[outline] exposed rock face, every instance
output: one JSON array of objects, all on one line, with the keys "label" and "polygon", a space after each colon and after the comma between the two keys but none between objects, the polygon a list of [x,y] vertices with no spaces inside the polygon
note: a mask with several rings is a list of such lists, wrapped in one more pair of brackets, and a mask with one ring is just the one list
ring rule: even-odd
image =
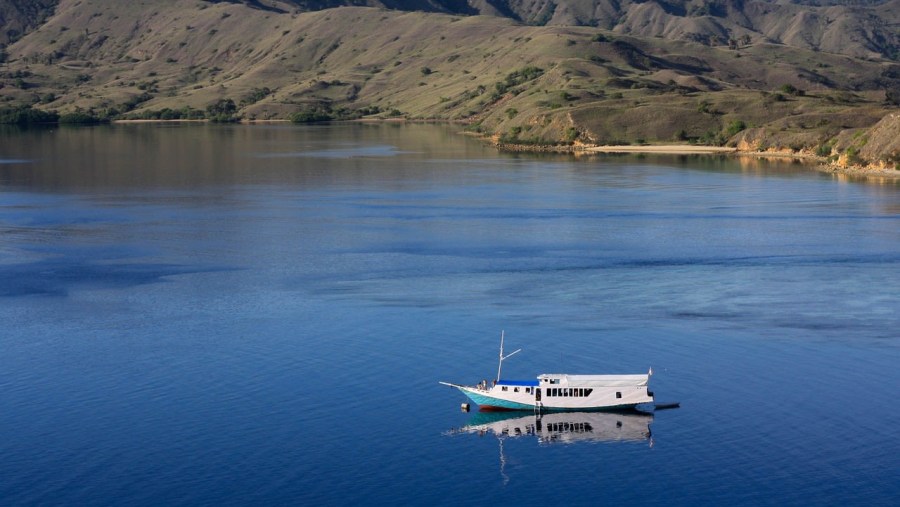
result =
[{"label": "exposed rock face", "polygon": [[835,141],[833,150],[840,154],[837,163],[843,167],[854,166],[869,166],[877,169],[894,170],[900,171],[900,111],[889,114],[870,129],[866,130],[842,132]]},{"label": "exposed rock face", "polygon": [[900,162],[900,112],[894,113],[888,115],[871,130],[870,137],[868,142],[861,151],[861,156],[868,159],[873,160],[873,163],[884,163],[897,169]]},{"label": "exposed rock face", "polygon": [[739,151],[752,152],[767,152],[779,154],[793,154],[816,155],[825,159],[842,168],[861,168],[889,173],[900,170],[900,111],[887,114],[871,128],[853,128],[845,129],[831,139],[820,139],[799,133],[781,132],[771,132],[764,128],[752,128],[739,133],[732,141]]}]

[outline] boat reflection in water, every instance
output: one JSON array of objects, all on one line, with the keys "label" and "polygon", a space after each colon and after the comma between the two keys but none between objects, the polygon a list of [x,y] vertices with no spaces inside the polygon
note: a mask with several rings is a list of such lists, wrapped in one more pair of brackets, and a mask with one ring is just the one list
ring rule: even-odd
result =
[{"label": "boat reflection in water", "polygon": [[475,434],[482,436],[492,434],[498,438],[499,446],[500,475],[505,486],[511,480],[506,471],[506,458],[503,445],[506,438],[533,437],[541,444],[572,444],[584,442],[616,442],[647,443],[652,447],[650,424],[654,415],[637,411],[623,412],[572,412],[536,413],[518,411],[520,412],[479,412],[474,414],[465,426],[448,431],[447,435]]},{"label": "boat reflection in water", "polygon": [[473,415],[465,426],[449,432],[451,434],[474,433],[479,435],[492,434],[499,438],[512,437],[536,437],[541,444],[588,442],[646,442],[651,440],[650,424],[653,419],[652,414],[635,412],[560,412],[537,414],[530,412],[479,412]]}]

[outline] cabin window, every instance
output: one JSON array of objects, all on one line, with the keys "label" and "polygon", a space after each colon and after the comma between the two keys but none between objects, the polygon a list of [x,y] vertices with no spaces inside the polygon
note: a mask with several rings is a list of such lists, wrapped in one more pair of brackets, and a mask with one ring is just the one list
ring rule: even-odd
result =
[{"label": "cabin window", "polygon": [[514,390],[514,392],[519,392],[519,388],[517,387],[515,387]]},{"label": "cabin window", "polygon": [[526,394],[530,394],[531,393],[531,389],[530,387],[526,387],[525,390]]},{"label": "cabin window", "polygon": [[500,389],[503,391],[507,391],[508,390],[506,386],[504,386]]},{"label": "cabin window", "polygon": [[622,396],[621,392],[616,392],[616,396],[617,400],[618,398],[622,398]]},{"label": "cabin window", "polygon": [[592,393],[592,389],[585,389],[584,392],[585,390],[584,396],[587,397]]}]

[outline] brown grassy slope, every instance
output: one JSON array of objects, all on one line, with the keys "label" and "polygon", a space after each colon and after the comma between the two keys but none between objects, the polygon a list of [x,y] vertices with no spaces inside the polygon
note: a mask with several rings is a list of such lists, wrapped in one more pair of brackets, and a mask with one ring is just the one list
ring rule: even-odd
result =
[{"label": "brown grassy slope", "polygon": [[889,57],[900,60],[900,33],[896,29],[900,21],[900,0],[847,1],[705,0],[403,0],[229,0],[262,8],[273,6],[286,10],[296,9],[307,11],[353,5],[388,8],[406,11],[427,11],[469,15],[478,14],[507,17],[530,25],[593,26],[625,34],[709,43],[727,43],[730,38],[739,39],[746,36],[757,42],[781,43],[790,46],[867,58]]},{"label": "brown grassy slope", "polygon": [[[196,0],[196,8],[219,3],[240,4],[256,10],[277,13],[297,13],[352,5],[388,8],[403,11],[424,11],[468,15],[479,14],[505,17],[531,25],[594,26],[624,34],[727,45],[729,39],[748,37],[755,42],[768,42],[865,58],[887,57],[900,60],[900,33],[895,29],[900,23],[900,0],[874,0],[870,2],[830,2],[751,0],[728,0],[712,2],[708,0],[530,0]],[[0,44],[14,40],[40,24],[60,0],[0,0]]]},{"label": "brown grassy slope", "polygon": [[[315,108],[361,108],[375,105],[385,112],[396,108],[407,117],[467,120],[478,123],[483,131],[523,142],[571,140],[599,143],[618,141],[670,141],[677,137],[700,138],[702,142],[721,141],[733,121],[764,128],[776,143],[821,144],[845,129],[871,126],[885,115],[883,86],[899,82],[896,64],[760,43],[738,50],[687,42],[625,36],[587,27],[530,27],[492,16],[462,17],[361,8],[342,8],[304,14],[272,12],[231,3],[212,4],[181,0],[128,3],[105,0],[62,0],[55,16],[36,31],[10,47],[10,61],[0,81],[2,98],[19,103],[43,99],[42,107],[63,110],[117,107],[137,97],[150,98],[137,109],[179,108],[186,105],[201,109],[215,100],[228,97],[239,103],[257,88],[267,87],[275,92],[239,111],[246,118],[285,118],[292,113]],[[531,65],[544,70],[538,78],[495,92],[508,75]],[[788,84],[805,91],[803,97],[780,93],[776,90]]]},{"label": "brown grassy slope", "polygon": [[763,0],[713,3],[691,0],[666,3],[682,10],[666,8],[655,2],[623,2],[622,15],[611,28],[618,32],[646,36],[662,36],[669,39],[708,41],[714,36],[724,43],[731,37],[738,39],[748,35],[753,41],[785,44],[793,47],[837,53],[863,58],[900,57],[900,33],[895,29],[900,20],[900,1],[892,0],[871,7],[851,6],[833,6],[817,7],[785,2],[771,2]]}]

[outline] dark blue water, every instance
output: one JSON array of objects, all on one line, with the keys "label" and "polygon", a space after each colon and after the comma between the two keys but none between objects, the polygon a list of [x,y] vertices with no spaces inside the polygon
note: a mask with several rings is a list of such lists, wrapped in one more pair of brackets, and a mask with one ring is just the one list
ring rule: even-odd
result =
[{"label": "dark blue water", "polygon": [[[458,505],[645,505],[896,505],[900,494],[900,185],[887,181],[847,181],[788,163],[694,157],[580,159],[501,155],[444,126],[359,125],[324,127],[177,127],[147,126],[2,132],[0,151],[0,505]],[[500,330],[505,330],[508,350],[525,349],[504,364],[504,378],[530,378],[541,373],[654,373],[652,387],[659,399],[681,401],[681,408],[626,421],[623,432],[637,428],[634,438],[614,438],[601,420],[588,437],[561,444],[536,437],[454,432],[478,415],[459,411],[463,396],[437,380],[471,383],[494,376]]]}]

